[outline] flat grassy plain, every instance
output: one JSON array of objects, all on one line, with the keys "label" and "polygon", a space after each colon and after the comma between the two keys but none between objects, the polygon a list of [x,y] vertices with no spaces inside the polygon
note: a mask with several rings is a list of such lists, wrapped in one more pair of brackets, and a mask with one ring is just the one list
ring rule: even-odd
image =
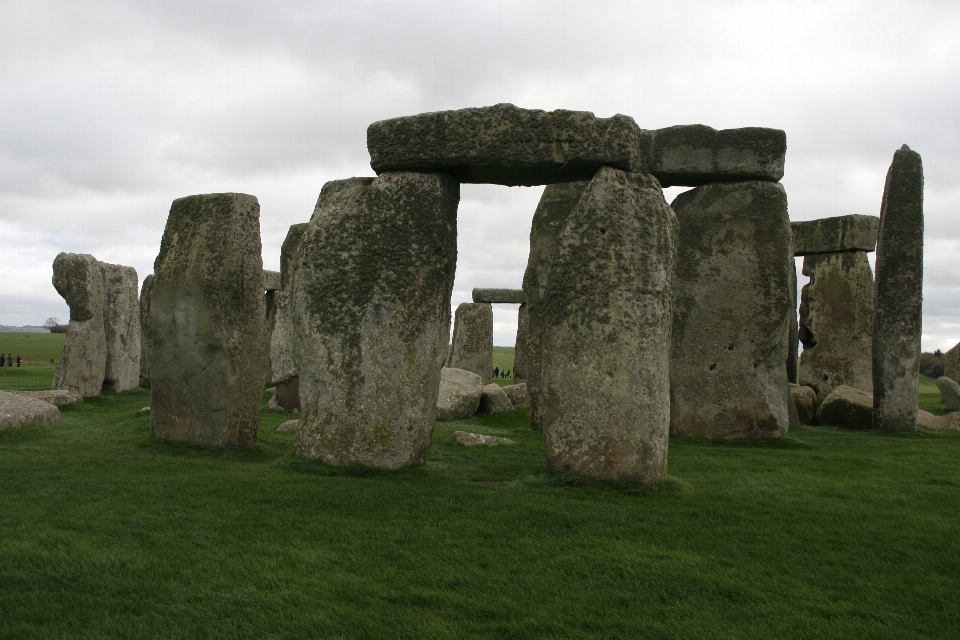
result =
[{"label": "flat grassy plain", "polygon": [[5,367],[0,370],[0,389],[20,390],[51,389],[56,366],[49,361],[59,359],[63,349],[65,334],[35,333],[12,333],[0,332],[0,350],[4,355],[12,353],[14,358],[19,354],[24,360],[21,367]]},{"label": "flat grassy plain", "polygon": [[[53,425],[0,432],[0,637],[7,638],[492,638],[851,638],[956,638],[960,632],[960,433],[908,436],[804,426],[778,442],[717,442],[695,439],[670,440],[670,481],[658,490],[551,476],[546,473],[540,434],[527,428],[527,411],[437,424],[428,465],[394,472],[330,467],[294,457],[294,433],[274,431],[291,414],[263,411],[259,448],[252,451],[213,451],[157,442],[149,434],[149,418],[133,415],[149,402],[149,391],[141,389],[94,398],[62,409],[64,417]],[[449,444],[455,429],[512,437],[516,446],[467,449]]]}]

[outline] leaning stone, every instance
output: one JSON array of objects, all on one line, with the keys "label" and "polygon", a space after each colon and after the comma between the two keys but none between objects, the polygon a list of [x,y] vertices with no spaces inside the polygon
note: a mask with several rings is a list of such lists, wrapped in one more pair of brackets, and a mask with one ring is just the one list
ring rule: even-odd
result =
[{"label": "leaning stone", "polygon": [[822,253],[833,253],[853,251],[873,252],[876,248],[880,219],[876,216],[860,215],[848,215],[808,221],[795,221],[791,223],[793,235],[794,255],[799,256]]},{"label": "leaning stone", "polygon": [[279,271],[267,270],[265,269],[262,271],[263,275],[263,291],[276,291],[281,289],[281,275]]},{"label": "leaning stone", "polygon": [[941,399],[948,411],[960,411],[960,386],[956,381],[944,376],[937,379],[936,383],[941,395]]},{"label": "leaning stone", "polygon": [[150,315],[151,297],[154,277],[152,273],[144,279],[141,288],[139,303],[140,334],[141,344],[140,367],[139,385],[144,388],[150,388],[150,375],[152,352],[152,345],[150,325]]},{"label": "leaning stone", "polygon": [[708,184],[678,195],[672,204],[680,223],[680,231],[672,339],[670,379],[671,397],[671,434],[683,436],[730,437],[780,437],[788,433],[788,384],[785,364],[791,314],[790,271],[794,269],[790,247],[790,233],[786,194],[780,183],[753,181]]},{"label": "leaning stone", "polygon": [[513,440],[505,438],[485,435],[461,431],[455,431],[451,439],[452,443],[460,446],[469,447],[481,445],[489,446],[506,445],[510,445],[517,444]]},{"label": "leaning stone", "polygon": [[354,464],[393,469],[425,463],[430,449],[443,361],[449,340],[450,306],[457,250],[455,227],[460,184],[449,175],[389,172],[375,178],[358,178],[329,182],[323,188],[315,212],[297,250],[291,292],[302,420],[296,443],[296,455],[338,466]]},{"label": "leaning stone", "polygon": [[527,300],[526,377],[530,402],[530,424],[533,429],[541,430],[543,401],[542,384],[542,310],[550,267],[557,251],[559,237],[570,214],[576,206],[590,182],[583,181],[548,186],[544,189],[533,218],[530,235],[530,250],[526,269],[523,280],[523,288]]},{"label": "leaning stone", "polygon": [[558,110],[551,112],[523,109],[510,104],[499,104],[494,106],[428,113],[375,122],[367,129],[367,145],[371,158],[371,167],[379,174],[385,171],[437,171],[453,174],[461,183],[490,183],[511,186],[531,186],[589,179],[603,165],[630,171],[636,169],[639,155],[640,130],[632,118],[619,114],[609,118],[597,118],[590,112]]},{"label": "leaning stone", "polygon": [[103,384],[107,358],[107,349],[103,314],[104,288],[103,276],[98,262],[92,255],[60,253],[53,262],[53,285],[70,307],[70,320],[62,352],[54,377],[53,388],[71,390],[85,398],[100,395]]},{"label": "leaning stone", "polygon": [[504,289],[474,288],[472,292],[473,303],[507,303],[522,304],[526,301],[524,293],[522,289]]},{"label": "leaning stone", "polygon": [[262,281],[259,205],[255,196],[233,193],[188,196],[173,201],[155,265],[150,319],[153,347],[151,370],[151,431],[156,438],[214,447],[254,447],[257,443],[265,359],[264,326],[265,312]]},{"label": "leaning stone", "polygon": [[52,404],[57,407],[75,403],[82,402],[83,398],[76,392],[69,390],[42,390],[38,391],[10,391],[10,392]]},{"label": "leaning stone", "polygon": [[644,130],[641,134],[642,170],[655,176],[663,186],[699,186],[710,182],[756,180],[778,181],[783,177],[786,148],[786,134],[782,130],[752,127],[748,128],[717,130],[704,125],[681,125],[657,130]]},{"label": "leaning stone", "polygon": [[887,175],[881,209],[879,238],[876,259],[875,304],[873,320],[873,361],[874,427],[885,430],[911,432],[916,431],[922,313],[923,250],[923,172],[921,157],[905,145],[896,152]]},{"label": "leaning stone", "polygon": [[943,376],[948,377],[954,380],[960,380],[960,342],[951,349],[944,353],[943,357],[944,369]]},{"label": "leaning stone", "polygon": [[99,262],[104,284],[104,296],[103,311],[106,351],[105,369],[102,390],[106,392],[117,392],[135,388],[139,385],[140,371],[141,346],[137,271],[131,267]]},{"label": "leaning stone", "polygon": [[447,367],[476,372],[486,385],[491,380],[493,365],[493,319],[492,308],[489,303],[461,303],[456,310],[452,344],[446,363]]},{"label": "leaning stone", "polygon": [[480,414],[493,414],[506,413],[513,410],[512,402],[499,385],[492,383],[482,387],[480,402],[477,411]]},{"label": "leaning stone", "polygon": [[805,425],[813,425],[815,420],[817,405],[817,395],[815,390],[808,386],[803,386],[794,384],[790,384],[790,391],[796,407],[800,424]]},{"label": "leaning stone", "polygon": [[479,375],[475,373],[459,369],[444,367],[441,371],[441,380],[439,388],[436,412],[436,419],[441,420],[455,420],[470,417],[476,413],[481,399],[483,385]]},{"label": "leaning stone", "polygon": [[503,391],[509,399],[514,409],[521,408],[530,406],[527,391],[527,385],[522,383],[502,387]]},{"label": "leaning stone", "polygon": [[293,431],[297,431],[299,424],[299,419],[295,419],[293,420],[289,420],[282,423],[276,428],[276,431],[281,432]]},{"label": "leaning stone", "polygon": [[15,429],[29,423],[49,424],[59,419],[60,415],[59,409],[52,404],[35,398],[0,390],[0,430]]},{"label": "leaning stone", "polygon": [[815,388],[819,402],[823,401],[833,388],[841,384],[856,387],[868,393],[872,391],[872,351],[873,277],[866,253],[859,251],[808,255],[803,260],[803,274],[811,278],[802,290],[800,309],[800,327],[799,336],[804,348],[799,361],[799,384]]},{"label": "leaning stone", "polygon": [[856,429],[869,429],[873,426],[872,422],[873,400],[872,395],[861,390],[845,385],[840,385],[835,387],[819,406],[816,417],[819,424],[826,426],[842,427]]},{"label": "leaning stone", "polygon": [[651,176],[602,167],[590,181],[559,234],[542,299],[541,331],[544,447],[548,470],[613,480],[655,482],[666,478],[669,428],[669,338],[671,329],[674,269],[677,255],[678,227],[676,217],[664,199],[659,183]]},{"label": "leaning stone", "polygon": [[526,304],[521,304],[518,311],[518,326],[515,340],[514,357],[514,362],[512,370],[513,381],[515,385],[525,383],[527,376],[528,365],[527,364],[527,350],[529,327],[529,316]]}]

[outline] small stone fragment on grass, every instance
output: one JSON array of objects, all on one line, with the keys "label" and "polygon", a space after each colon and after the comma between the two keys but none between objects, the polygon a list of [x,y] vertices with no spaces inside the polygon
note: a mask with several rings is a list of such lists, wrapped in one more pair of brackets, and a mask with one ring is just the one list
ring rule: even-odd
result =
[{"label": "small stone fragment on grass", "polygon": [[134,414],[136,418],[137,417],[148,416],[150,413],[150,407],[148,406],[140,409]]},{"label": "small stone fragment on grass", "polygon": [[452,437],[453,444],[468,447],[481,445],[492,446],[517,444],[513,440],[506,438],[484,435],[461,431],[455,431]]},{"label": "small stone fragment on grass", "polygon": [[297,431],[299,423],[298,418],[293,420],[289,420],[282,423],[276,428],[276,431],[281,432],[293,432]]}]

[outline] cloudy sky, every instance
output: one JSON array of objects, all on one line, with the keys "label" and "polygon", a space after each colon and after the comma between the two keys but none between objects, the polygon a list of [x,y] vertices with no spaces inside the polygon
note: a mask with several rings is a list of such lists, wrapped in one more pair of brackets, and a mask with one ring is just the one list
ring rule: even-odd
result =
[{"label": "cloudy sky", "polygon": [[[878,215],[886,171],[894,151],[906,142],[923,156],[927,187],[923,349],[948,348],[960,340],[960,33],[960,2],[599,1],[501,2],[281,2],[174,0],[0,1],[0,325],[42,324],[50,316],[68,319],[68,308],[50,284],[52,259],[61,251],[91,253],[100,260],[135,266],[141,279],[151,272],[172,199],[196,193],[240,191],[260,199],[264,268],[279,269],[279,248],[290,224],[307,221],[325,181],[372,174],[365,144],[366,126],[375,120],[424,112],[509,102],[525,108],[589,110],[602,117],[627,113],[644,129],[699,122],[718,128],[761,126],[785,129],[789,146],[784,180],[792,220],[854,214]],[[459,217],[459,257],[453,304],[468,301],[472,287],[520,287],[527,256],[529,225],[542,189],[464,184]],[[517,311],[497,306],[495,344],[512,345]]]}]

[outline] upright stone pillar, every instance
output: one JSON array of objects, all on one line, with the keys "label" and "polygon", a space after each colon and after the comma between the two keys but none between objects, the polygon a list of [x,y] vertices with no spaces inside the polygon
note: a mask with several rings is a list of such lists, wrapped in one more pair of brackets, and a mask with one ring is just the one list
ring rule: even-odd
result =
[{"label": "upright stone pillar", "polygon": [[293,351],[294,334],[290,293],[291,281],[295,260],[297,247],[303,234],[309,225],[305,223],[290,225],[281,249],[280,289],[275,296],[276,317],[270,345],[272,376],[271,383],[276,385],[276,398],[279,405],[289,411],[300,409],[299,382]]},{"label": "upright stone pillar", "polygon": [[669,428],[669,348],[672,319],[673,282],[678,236],[676,216],[665,201],[659,183],[651,176],[601,167],[583,191],[558,234],[542,297],[538,297],[540,310],[544,450],[549,471],[626,481],[656,482],[666,477]]},{"label": "upright stone pillar", "polygon": [[493,360],[493,317],[491,303],[462,303],[456,308],[452,345],[445,366],[473,372],[479,375],[484,385],[489,384],[492,376]]},{"label": "upright stone pillar", "polygon": [[880,216],[880,229],[877,249],[873,328],[873,424],[875,428],[893,431],[916,432],[918,411],[918,385],[922,315],[923,245],[924,218],[923,213],[923,171],[921,156],[904,145],[895,154],[887,174]]},{"label": "upright stone pillar", "polygon": [[217,447],[254,447],[257,442],[265,356],[264,328],[265,314],[258,201],[254,196],[234,193],[189,196],[173,201],[155,266],[150,321],[153,344],[151,371],[151,431],[156,438]]},{"label": "upright stone pillar", "polygon": [[456,217],[460,184],[447,174],[385,172],[375,179],[359,178],[329,182],[323,188],[309,226],[301,238],[292,279],[291,297],[301,404],[301,419],[296,446],[297,455],[333,465],[357,464],[392,469],[425,463],[431,443],[441,372],[449,336],[450,302],[456,262]]},{"label": "upright stone pillar", "polygon": [[277,310],[276,301],[277,294],[280,289],[280,272],[269,270],[263,270],[263,283],[265,310],[265,325],[264,323],[265,334],[264,339],[266,344],[265,373],[265,384],[271,384],[273,377],[271,359],[271,351],[272,335],[275,327]]},{"label": "upright stone pillar", "polygon": [[865,251],[849,251],[838,253],[809,254],[804,258],[803,273],[811,279],[803,288],[800,309],[800,335],[804,348],[800,361],[799,384],[816,389],[818,406],[836,386],[845,385],[872,393],[872,354],[873,276]]},{"label": "upright stone pillar", "polygon": [[545,293],[551,264],[557,251],[558,240],[569,216],[588,186],[589,180],[569,183],[552,184],[545,187],[533,218],[530,235],[530,251],[523,281],[523,288],[527,302],[527,344],[526,348],[527,388],[530,404],[530,424],[533,429],[541,430],[543,422],[542,357],[542,306],[545,301]]},{"label": "upright stone pillar", "polygon": [[70,320],[62,354],[55,373],[53,388],[73,391],[84,397],[92,397],[100,394],[103,383],[107,357],[103,313],[104,289],[103,276],[98,262],[92,255],[60,253],[53,262],[53,285],[70,307]]},{"label": "upright stone pillar", "polygon": [[527,365],[527,348],[529,325],[529,319],[526,302],[520,305],[518,312],[518,328],[515,343],[515,352],[513,370],[513,380],[514,384],[521,384],[526,382],[528,366]]},{"label": "upright stone pillar", "polygon": [[788,334],[788,344],[787,361],[786,365],[788,382],[796,384],[798,379],[799,337],[799,327],[797,313],[797,282],[795,264],[791,255],[791,267],[789,288],[790,286],[791,302],[790,322]]},{"label": "upright stone pillar", "polygon": [[671,432],[677,435],[714,437],[782,437],[789,429],[788,386],[785,364],[791,314],[790,272],[794,270],[786,194],[780,183],[761,181],[710,183],[680,194],[672,204],[680,223],[680,243],[677,271],[671,358]]},{"label": "upright stone pillar", "polygon": [[144,388],[150,388],[150,366],[152,355],[152,343],[150,327],[150,317],[151,299],[154,277],[152,273],[144,279],[141,287],[139,303],[140,311],[140,330],[141,344],[140,367],[139,385]]},{"label": "upright stone pillar", "polygon": [[135,269],[131,267],[99,262],[104,284],[104,299],[103,310],[106,350],[106,361],[102,392],[117,392],[135,388],[139,385],[140,372],[141,342],[138,291],[138,278]]}]

